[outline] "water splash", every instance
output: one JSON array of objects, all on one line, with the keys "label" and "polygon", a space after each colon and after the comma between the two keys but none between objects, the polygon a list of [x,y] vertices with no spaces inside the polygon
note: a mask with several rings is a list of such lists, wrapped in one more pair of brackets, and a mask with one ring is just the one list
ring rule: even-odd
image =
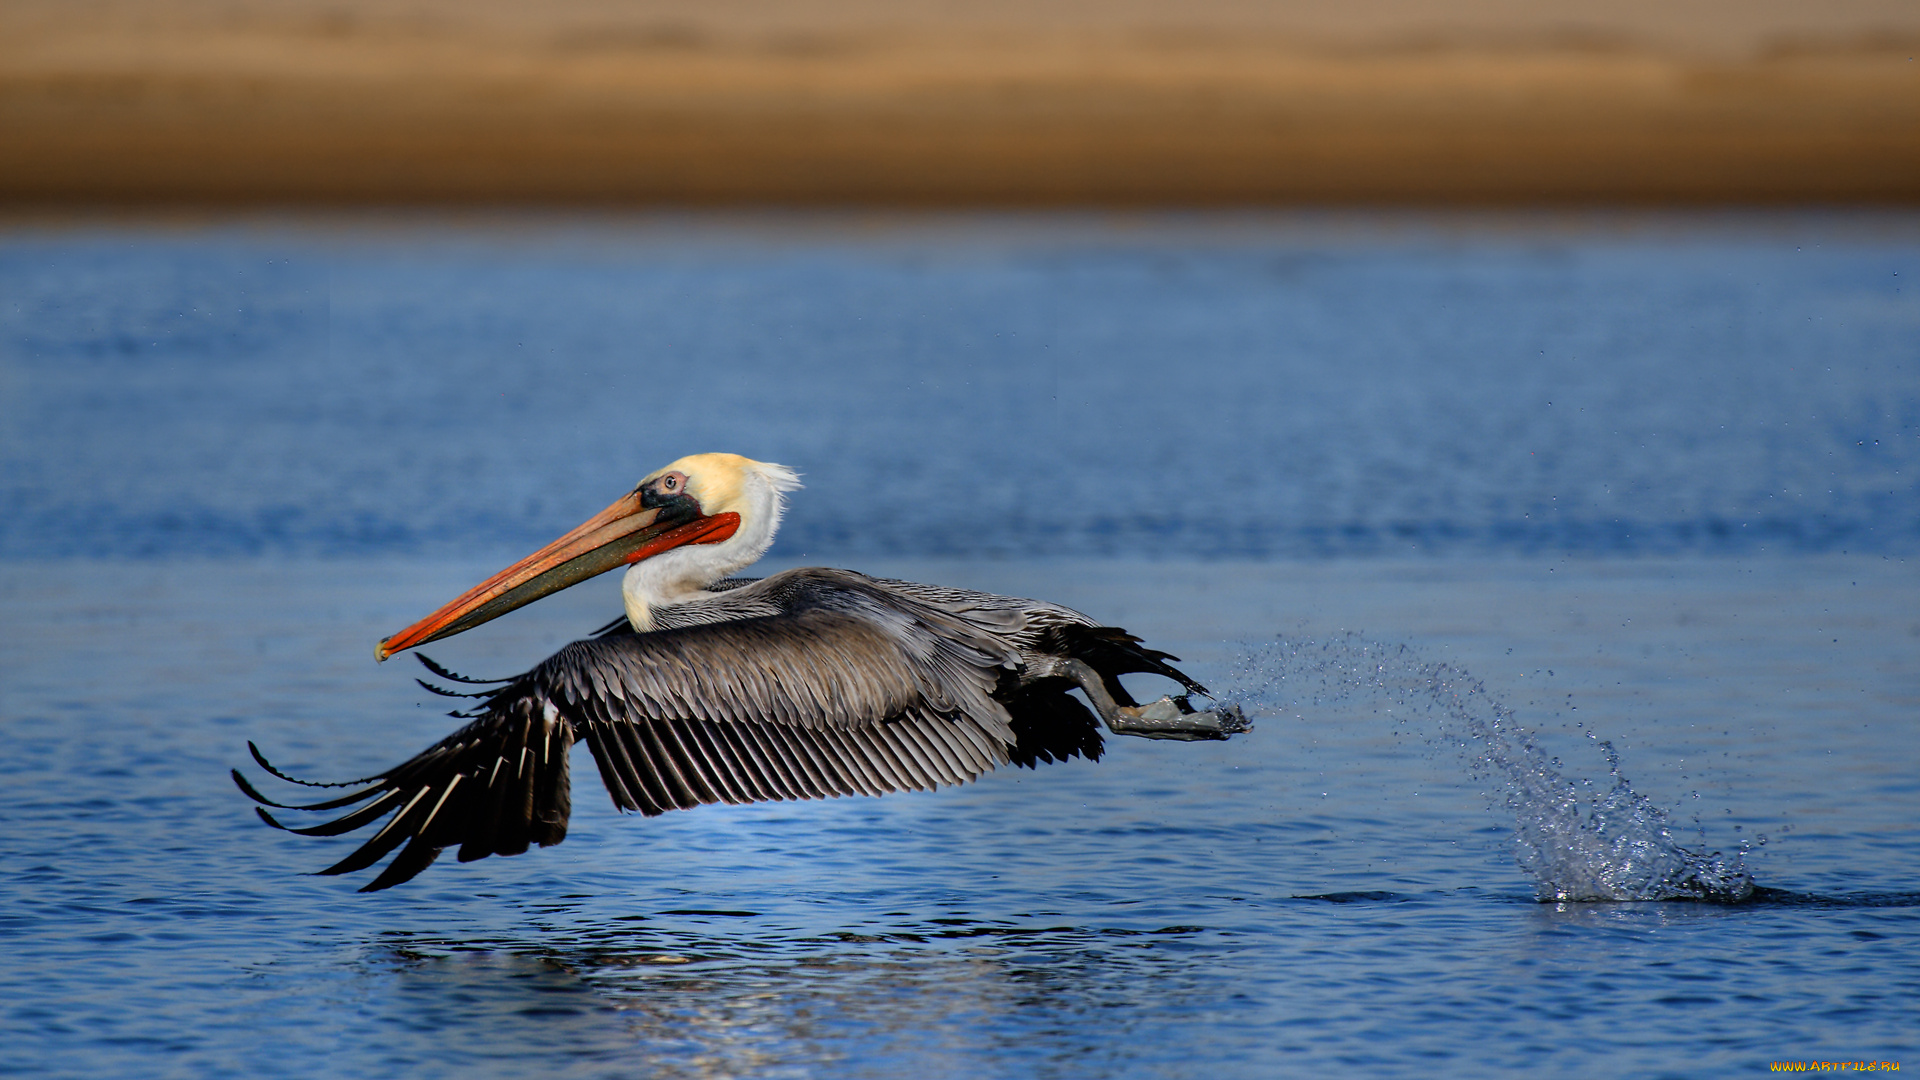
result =
[{"label": "water splash", "polygon": [[1401,718],[1424,718],[1427,739],[1458,749],[1470,770],[1515,817],[1512,848],[1518,864],[1535,880],[1539,899],[1550,901],[1747,900],[1754,892],[1744,845],[1731,856],[1687,849],[1674,838],[1668,813],[1631,788],[1612,745],[1591,735],[1608,762],[1611,784],[1603,791],[1567,778],[1560,762],[1540,748],[1532,731],[1474,675],[1448,663],[1427,661],[1408,645],[1372,641],[1352,634],[1325,640],[1281,638],[1250,648],[1235,666],[1229,695],[1248,711],[1276,712],[1365,700],[1388,703]]}]

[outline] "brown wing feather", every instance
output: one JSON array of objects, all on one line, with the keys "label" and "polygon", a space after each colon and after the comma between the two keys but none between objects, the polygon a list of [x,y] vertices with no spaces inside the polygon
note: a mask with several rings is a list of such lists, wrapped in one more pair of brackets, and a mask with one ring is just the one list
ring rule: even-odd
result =
[{"label": "brown wing feather", "polygon": [[[732,590],[753,610],[783,609],[783,613],[642,634],[615,634],[577,642],[490,695],[480,718],[350,795],[292,809],[360,808],[299,833],[334,836],[387,819],[377,833],[323,874],[362,870],[399,848],[400,852],[365,889],[370,892],[404,882],[425,869],[444,847],[458,845],[462,862],[562,841],[570,808],[566,750],[576,738],[587,742],[615,806],[649,815],[706,804],[880,794],[962,783],[1007,761],[1016,739],[1007,710],[991,694],[1017,658],[984,628],[847,571],[794,571]],[[242,789],[261,803],[271,804],[235,773]]]},{"label": "brown wing feather", "polygon": [[[532,694],[497,700],[485,715],[415,757],[372,779],[371,785],[347,798],[366,805],[330,822],[288,831],[326,837],[356,830],[384,816],[388,822],[349,856],[318,873],[341,874],[367,868],[403,844],[405,849],[362,891],[376,891],[409,879],[425,869],[445,847],[459,845],[461,861],[524,852],[531,845],[551,846],[564,839],[570,814],[570,785],[566,755],[574,737],[571,726]],[[334,798],[320,803],[284,807],[302,810],[336,809],[349,803]],[[279,806],[264,799],[235,772],[243,790],[259,802]],[[259,814],[274,826],[285,828],[262,808]]]},{"label": "brown wing feather", "polygon": [[964,711],[989,727],[1000,727],[1006,713],[991,696],[1003,671],[1018,663],[1011,646],[987,626],[900,593],[857,573],[816,568],[788,572],[732,590],[707,607],[709,616],[738,611],[738,615],[651,633],[617,635],[575,643],[535,670],[567,695],[594,694],[636,704],[644,711],[716,720],[760,719],[809,726],[855,727],[892,718],[904,709],[919,706],[938,712]]}]

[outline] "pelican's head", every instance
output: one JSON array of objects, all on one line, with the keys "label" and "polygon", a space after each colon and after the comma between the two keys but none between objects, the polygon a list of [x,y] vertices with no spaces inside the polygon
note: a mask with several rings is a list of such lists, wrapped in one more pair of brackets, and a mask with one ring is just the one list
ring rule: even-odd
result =
[{"label": "pelican's head", "polygon": [[710,453],[686,456],[648,475],[629,493],[567,534],[500,572],[426,618],[376,645],[376,659],[472,628],[551,593],[625,564],[632,567],[623,586],[630,616],[637,628],[649,629],[648,606],[670,602],[755,562],[772,542],[783,511],[783,492],[800,487],[797,475],[787,467],[729,454]]}]

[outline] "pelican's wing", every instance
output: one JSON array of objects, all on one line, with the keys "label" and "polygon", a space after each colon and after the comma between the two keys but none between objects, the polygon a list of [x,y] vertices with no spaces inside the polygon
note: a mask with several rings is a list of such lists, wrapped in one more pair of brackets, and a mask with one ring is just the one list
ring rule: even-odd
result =
[{"label": "pelican's wing", "polygon": [[[1017,740],[1007,710],[990,695],[1017,660],[995,637],[963,619],[886,591],[858,574],[808,570],[770,578],[756,604],[778,603],[781,613],[643,634],[619,634],[579,641],[487,697],[486,709],[472,724],[350,794],[293,809],[328,810],[364,804],[335,820],[296,832],[334,836],[388,818],[382,829],[324,874],[366,868],[404,842],[408,845],[366,889],[388,888],[421,872],[445,846],[459,845],[462,861],[561,842],[569,813],[566,749],[576,738],[587,742],[616,806],[650,815],[700,805],[882,793],[965,782],[1007,761]],[[257,792],[236,771],[235,779],[250,797],[276,807]]]},{"label": "pelican's wing", "polygon": [[[517,855],[535,844],[548,847],[564,840],[571,809],[567,752],[574,739],[573,728],[530,687],[518,681],[495,695],[491,706],[477,720],[409,760],[368,780],[362,789],[317,803],[291,805],[274,802],[259,794],[236,769],[232,776],[243,792],[260,803],[280,808],[319,811],[365,804],[330,822],[288,830],[305,835],[331,836],[351,832],[386,817],[386,823],[354,852],[319,874],[340,874],[365,869],[405,842],[406,847],[363,891],[376,891],[411,879],[433,862],[444,847],[458,845],[461,862],[493,855]],[[284,779],[294,780],[273,767],[256,749],[253,754],[263,767]],[[274,827],[285,827],[262,807],[259,815]]]},{"label": "pelican's wing", "polygon": [[732,803],[890,792],[964,782],[1006,761],[1016,739],[1006,709],[990,695],[1017,660],[997,639],[965,621],[880,588],[858,574],[807,570],[767,580],[786,610],[775,615],[573,643],[532,673],[588,744],[617,806],[650,814],[712,802]]}]

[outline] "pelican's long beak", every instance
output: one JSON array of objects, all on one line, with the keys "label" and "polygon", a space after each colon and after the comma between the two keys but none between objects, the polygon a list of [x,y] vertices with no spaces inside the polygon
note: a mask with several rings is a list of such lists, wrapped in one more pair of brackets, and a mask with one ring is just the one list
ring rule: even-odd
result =
[{"label": "pelican's long beak", "polygon": [[533,601],[607,571],[689,543],[715,543],[729,538],[739,526],[739,515],[729,512],[705,517],[691,498],[672,499],[656,507],[643,507],[641,492],[634,491],[545,547],[520,560],[417,623],[377,644],[376,659],[380,661],[397,652],[468,630]]}]

